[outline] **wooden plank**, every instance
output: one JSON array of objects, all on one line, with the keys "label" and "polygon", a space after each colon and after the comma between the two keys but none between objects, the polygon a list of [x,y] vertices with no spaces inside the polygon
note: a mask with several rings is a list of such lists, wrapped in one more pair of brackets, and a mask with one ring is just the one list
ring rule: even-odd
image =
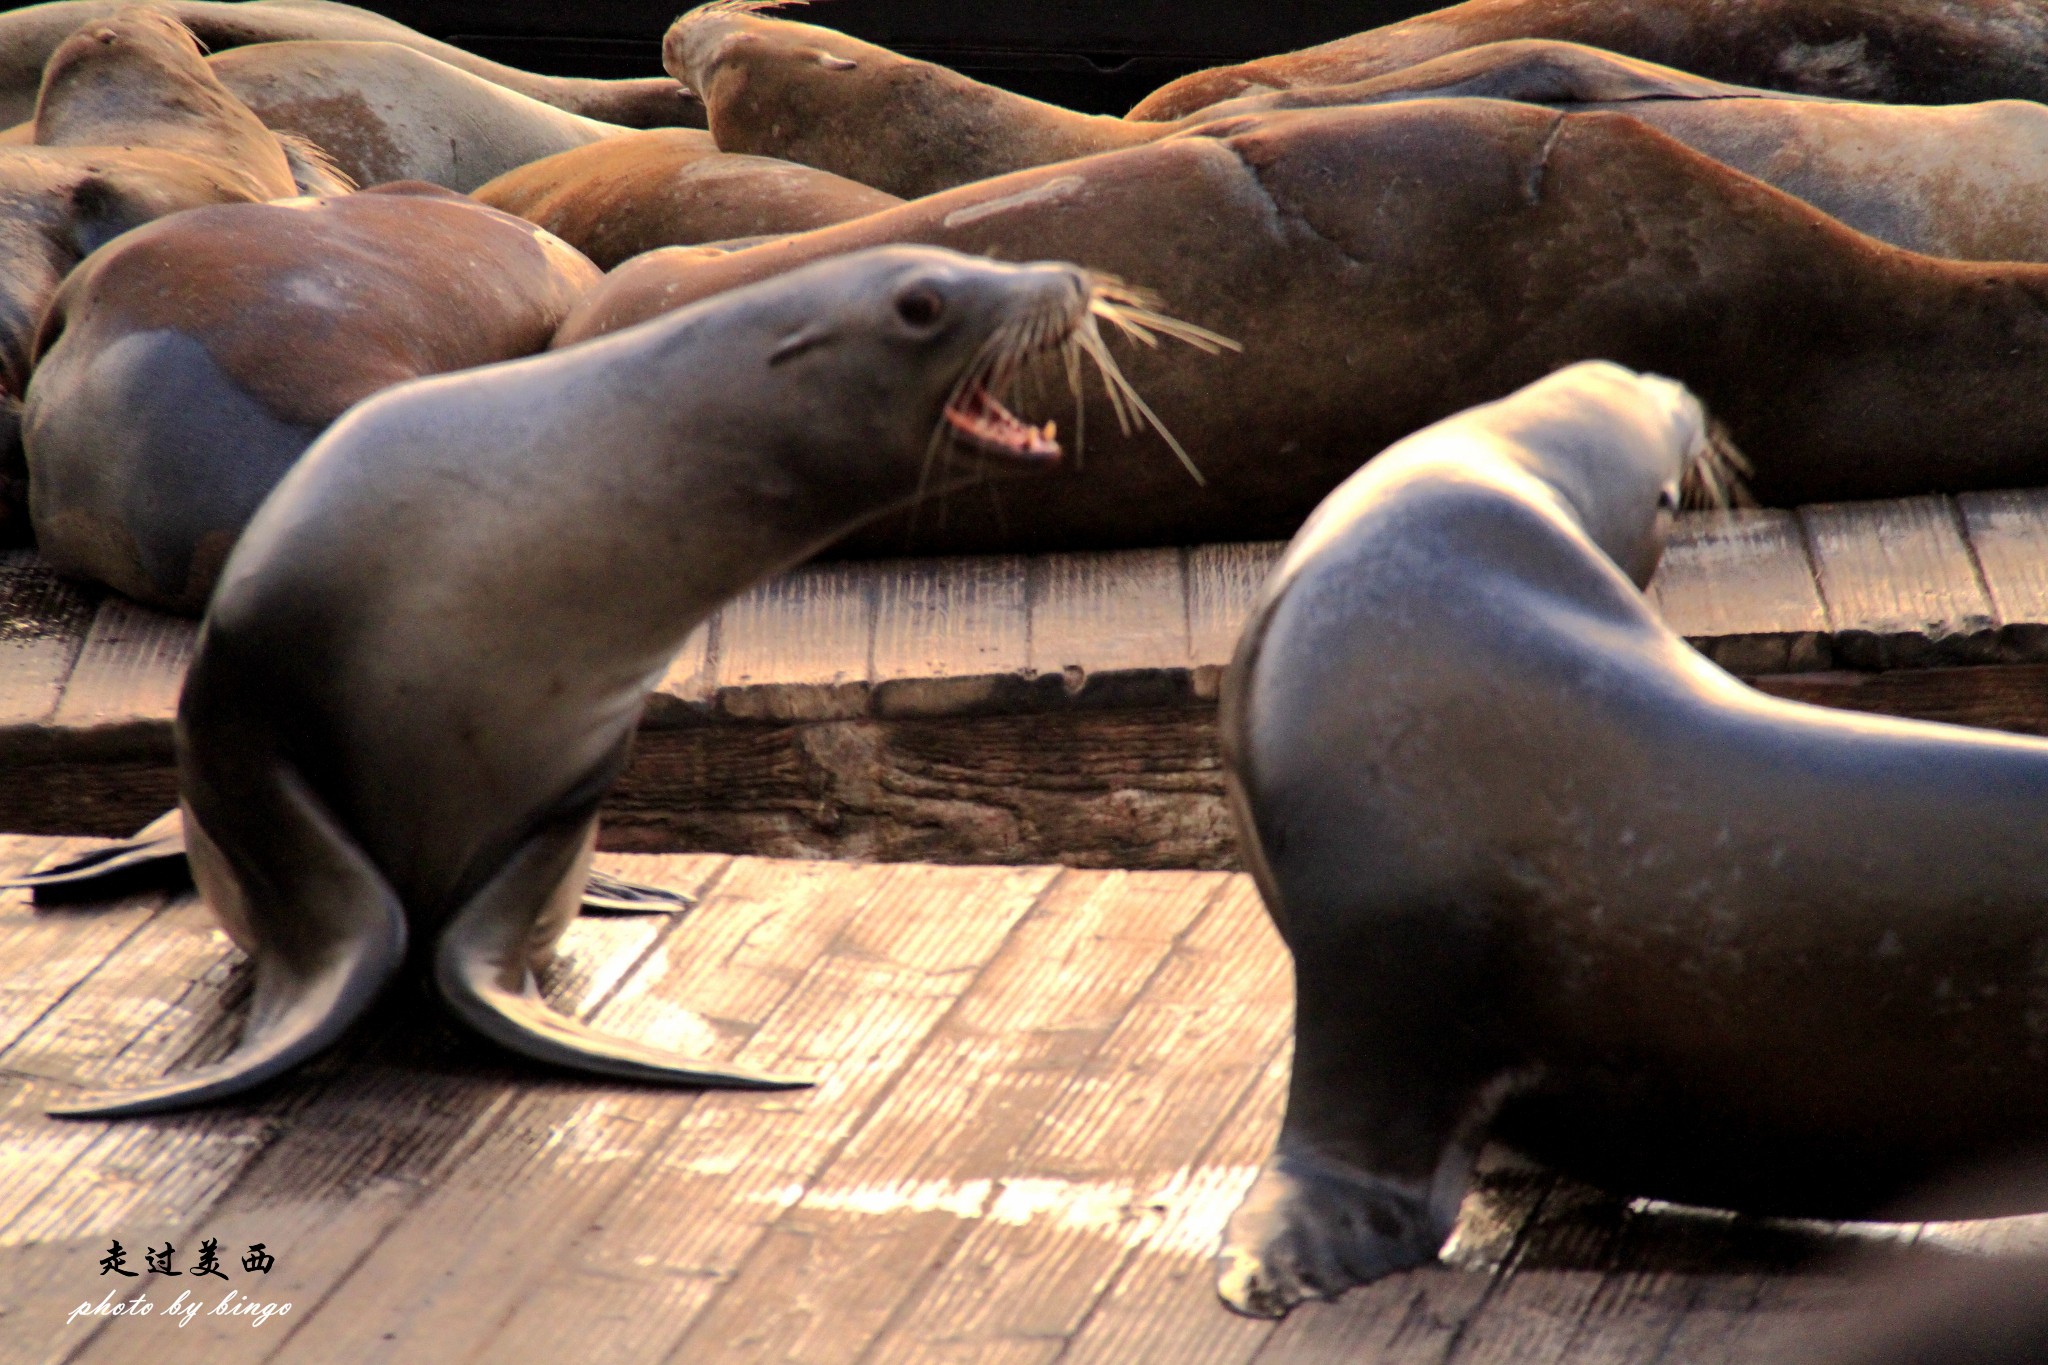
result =
[{"label": "wooden plank", "polygon": [[1170,548],[1112,553],[1049,554],[1031,560],[1028,594],[1030,619],[1029,667],[1037,675],[1061,680],[1067,697],[1131,705],[1141,699],[1172,702],[1187,695],[1189,658],[1186,577],[1182,551]]},{"label": "wooden plank", "polygon": [[1208,1173],[1208,1182],[1162,1213],[1155,1228],[1090,1311],[1061,1358],[1063,1365],[1239,1365],[1255,1356],[1274,1332],[1275,1323],[1242,1317],[1223,1310],[1214,1292],[1215,1258],[1227,1222],[1271,1150],[1283,1116],[1292,1048],[1283,1044],[1260,1079],[1192,1169]]},{"label": "wooden plank", "polygon": [[701,1365],[798,1360],[814,1365],[858,1360],[971,1220],[985,1214],[996,1187],[1042,1122],[1052,1100],[1102,1044],[1195,915],[1214,898],[1225,880],[1212,873],[1115,873],[1065,875],[1014,933],[870,1117],[800,1199],[784,1211],[668,1356]]},{"label": "wooden plank", "polygon": [[602,1231],[580,1235],[531,1286],[515,1314],[482,1350],[516,1359],[550,1359],[585,1352],[590,1359],[655,1359],[834,1156],[866,1111],[886,1093],[932,1029],[977,979],[1018,920],[1040,901],[1056,874],[1052,869],[950,869],[898,867],[873,878],[875,895],[738,1058],[763,1067],[805,1070],[819,1079],[816,1089],[769,1096],[713,1094],[692,1107],[601,1217]]},{"label": "wooden plank", "polygon": [[1793,513],[1773,508],[1685,514],[1679,518],[1647,595],[1671,628],[1689,639],[1721,667],[1740,674],[1808,671],[1828,667],[1827,620],[1800,524]]},{"label": "wooden plank", "polygon": [[[238,1250],[261,1240],[279,1257],[276,1268],[256,1283],[266,1301],[290,1302],[302,1320],[435,1187],[497,1137],[515,1104],[543,1074],[497,1058],[444,1026],[432,1001],[395,1014],[375,1038],[351,1048],[346,1073],[315,1092],[293,1113],[291,1126],[248,1167],[225,1197],[192,1221],[180,1246],[211,1236]],[[655,946],[683,922],[675,917],[580,918],[572,924],[548,979],[550,1004],[587,1019],[609,1002]],[[201,1315],[176,1332],[182,1358],[228,1361],[266,1359],[296,1326],[289,1316],[256,1329],[245,1319]],[[604,858],[606,870],[712,900],[729,858]],[[162,1325],[112,1320],[72,1357],[74,1365],[142,1359]],[[377,1323],[362,1323],[365,1343],[383,1330]]]},{"label": "wooden plank", "polygon": [[0,726],[33,725],[49,719],[55,712],[63,687],[79,655],[96,607],[95,594],[59,578],[40,564],[18,563],[0,566]]},{"label": "wooden plank", "polygon": [[147,610],[111,595],[103,602],[91,626],[54,717],[57,726],[90,727],[162,722],[174,713],[185,670],[196,642],[197,622]]},{"label": "wooden plank", "polygon": [[1227,867],[1234,864],[1234,834],[1222,795],[1213,706],[1097,709],[820,723],[794,727],[681,727],[641,732],[631,766],[606,801],[601,837],[606,847],[652,851],[680,846],[782,856],[990,863],[1059,862],[1074,866]]},{"label": "wooden plank", "polygon": [[704,719],[715,700],[716,678],[713,642],[717,619],[716,614],[700,625],[686,639],[660,681],[651,689],[644,715],[647,724],[662,725]]},{"label": "wooden plank", "polygon": [[1239,878],[1210,906],[1180,942],[1106,1044],[1059,1097],[999,1191],[923,1293],[878,1341],[873,1358],[899,1362],[953,1360],[1052,1361],[1148,1234],[1146,1209],[1237,1178],[1196,1166],[1223,1121],[1260,1077],[1289,1030],[1291,975],[1286,955],[1248,879]]},{"label": "wooden plank", "polygon": [[[492,1131],[431,1187],[292,1331],[288,1351],[295,1362],[458,1359],[507,1317],[540,1280],[569,1273],[563,1250],[578,1234],[610,1222],[605,1210],[653,1151],[672,1141],[681,1118],[706,1101],[722,1114],[731,1095],[615,1085],[569,1078],[539,1083],[521,1070],[517,1093]],[[604,1029],[713,1058],[731,1058],[802,981],[817,958],[886,881],[886,870],[841,864],[738,861],[593,1018]],[[773,1107],[784,1099],[778,1094],[753,1099]]]},{"label": "wooden plank", "polygon": [[1970,546],[2001,625],[2001,646],[2008,657],[2027,660],[2048,659],[2048,490],[2011,490],[1962,494],[1956,500]]},{"label": "wooden plank", "polygon": [[1193,689],[1195,696],[1212,700],[1218,696],[1221,676],[1234,655],[1239,635],[1262,586],[1284,555],[1287,545],[1282,542],[1196,546],[1188,549],[1186,566],[1189,655],[1194,672]]},{"label": "wooden plank", "polygon": [[872,673],[870,660],[877,586],[865,566],[844,564],[808,565],[759,585],[720,609],[718,631],[718,705],[725,714],[748,719],[812,720],[859,715],[865,711]]},{"label": "wooden plank", "polygon": [[1756,677],[1748,680],[1759,690],[1788,699],[1839,708],[2048,736],[2048,664],[2016,664],[1999,666],[1899,669],[1875,673],[1845,671]]},{"label": "wooden plank", "polygon": [[1015,697],[1029,665],[1025,559],[1013,555],[879,563],[868,567],[877,582],[878,597],[873,648],[876,713],[884,716],[945,715],[996,706]]},{"label": "wooden plank", "polygon": [[1817,504],[1799,510],[1834,633],[1835,657],[1853,668],[1867,669],[1989,662],[1996,656],[1996,625],[1992,605],[1963,536],[1956,506],[1947,498],[1934,497],[1848,504]]}]

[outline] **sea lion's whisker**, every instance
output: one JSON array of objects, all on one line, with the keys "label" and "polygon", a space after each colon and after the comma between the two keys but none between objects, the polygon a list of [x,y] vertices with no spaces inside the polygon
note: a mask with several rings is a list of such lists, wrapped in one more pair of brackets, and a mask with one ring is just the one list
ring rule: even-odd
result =
[{"label": "sea lion's whisker", "polygon": [[1725,426],[1718,421],[1710,420],[1705,439],[1690,460],[1681,481],[1681,505],[1688,508],[1711,509],[1754,507],[1757,503],[1747,486],[1747,478],[1755,473],[1753,465],[1735,444]]}]

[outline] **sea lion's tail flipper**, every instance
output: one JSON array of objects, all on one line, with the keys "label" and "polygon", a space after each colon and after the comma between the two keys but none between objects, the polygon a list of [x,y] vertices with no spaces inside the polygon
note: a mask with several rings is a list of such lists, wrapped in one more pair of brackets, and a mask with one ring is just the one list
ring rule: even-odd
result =
[{"label": "sea lion's tail flipper", "polygon": [[30,889],[38,906],[112,899],[145,892],[179,893],[192,887],[181,812],[174,807],[128,840],[95,849],[58,864],[0,882],[0,889]]},{"label": "sea lion's tail flipper", "polygon": [[244,897],[239,916],[259,927],[251,1008],[235,1052],[218,1062],[134,1089],[89,1094],[47,1110],[52,1116],[72,1118],[126,1117],[182,1109],[245,1092],[332,1046],[363,1013],[405,962],[408,934],[402,904],[378,870],[294,775],[286,773],[263,831],[265,877],[239,875],[238,860],[195,827],[187,831],[201,885],[213,901]]},{"label": "sea lion's tail flipper", "polygon": [[576,874],[579,851],[587,846],[588,821],[555,823],[533,835],[448,924],[435,948],[435,980],[442,996],[459,1017],[484,1036],[515,1053],[581,1072],[657,1084],[759,1089],[800,1088],[812,1082],[689,1059],[633,1040],[606,1035],[554,1010],[543,1000],[530,968],[535,905],[548,903],[565,879]]}]

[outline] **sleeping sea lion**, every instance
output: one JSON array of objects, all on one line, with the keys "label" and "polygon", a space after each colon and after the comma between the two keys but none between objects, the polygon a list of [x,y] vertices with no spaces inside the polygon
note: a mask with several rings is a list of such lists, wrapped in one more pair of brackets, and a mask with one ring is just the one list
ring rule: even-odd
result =
[{"label": "sleeping sea lion", "polygon": [[1784,190],[1882,241],[1927,254],[1980,260],[2048,260],[2048,106],[2012,100],[1951,106],[1879,105],[1795,97],[1719,82],[1573,43],[1523,39],[1467,49],[1354,84],[1245,95],[1175,121],[1142,123],[1080,114],[1033,101],[821,28],[728,8],[699,7],[672,25],[663,47],[670,70],[704,99],[712,134],[722,149],[790,159],[912,198],[1029,167],[1152,142],[1221,117],[1418,98],[1479,97],[1538,103],[1570,111],[1615,110],[1641,119],[1710,157]]},{"label": "sleeping sea lion", "polygon": [[1219,717],[1227,790],[1246,862],[1295,961],[1297,1012],[1288,1110],[1275,1149],[1225,1234],[1217,1288],[1230,1307],[1263,1316],[1436,1257],[1488,1139],[1613,1192],[1768,1215],[1966,1217],[2023,1211],[1971,1186],[1946,1201],[1920,1194],[1930,1181],[1983,1166],[2048,1134],[2048,741],[1787,702],[1745,687],[1688,646],[1642,597],[1685,482],[1725,478],[1699,404],[1676,383],[1589,363],[1421,431],[1382,453],[1315,510],[1260,593],[1226,678]]},{"label": "sleeping sea lion", "polygon": [[19,438],[20,402],[29,378],[31,340],[39,318],[63,278],[83,256],[128,229],[186,208],[294,195],[294,160],[305,170],[321,164],[311,148],[287,148],[213,77],[189,31],[155,10],[135,7],[72,35],[51,54],[26,142],[0,146],[0,540],[16,539],[26,531],[24,472]]},{"label": "sleeping sea lion", "polygon": [[301,136],[323,149],[359,185],[418,179],[464,193],[518,166],[627,132],[626,128],[571,113],[489,81],[405,46],[388,42],[296,41],[258,44],[230,49],[208,59],[217,76],[272,129]]},{"label": "sleeping sea lion", "polygon": [[[398,43],[511,90],[575,114],[627,127],[702,126],[701,107],[670,78],[607,80],[545,76],[501,65],[426,36],[372,11],[327,0],[154,0],[154,6],[187,26],[213,51],[251,44],[295,40],[368,41]],[[117,12],[128,0],[53,0],[0,13],[0,124],[12,124],[29,116],[43,65],[52,51],[79,27]]]},{"label": "sleeping sea lion", "polygon": [[2048,266],[1946,262],[1889,248],[1620,114],[1458,98],[1219,120],[1153,144],[1013,174],[723,257],[650,252],[612,272],[562,327],[558,347],[828,255],[887,242],[921,242],[1013,259],[1042,251],[1149,284],[1196,321],[1245,346],[1230,364],[1192,367],[1177,353],[1139,353],[1128,366],[1134,382],[1207,480],[1199,486],[1157,444],[1126,439],[1105,407],[1086,413],[1086,456],[1014,505],[954,498],[943,518],[875,526],[845,548],[854,553],[1034,551],[1281,538],[1368,453],[1450,412],[1497,397],[1572,361],[1600,356],[1679,377],[1710,401],[1756,466],[1751,489],[1770,504],[2026,485],[2048,479]]},{"label": "sleeping sea lion", "polygon": [[180,701],[177,730],[185,839],[205,898],[256,965],[252,1008],[241,1046],[223,1061],[128,1092],[84,1097],[53,1112],[75,1116],[153,1113],[240,1093],[331,1045],[411,957],[463,1021],[514,1052],[588,1072],[655,1083],[784,1086],[801,1082],[691,1061],[636,1042],[605,1037],[546,1009],[532,976],[573,913],[595,834],[595,808],[621,767],[647,691],[694,626],[750,584],[799,562],[856,522],[988,472],[1043,470],[1062,456],[1051,430],[1015,418],[999,400],[1034,357],[1102,347],[1097,318],[1173,330],[1124,291],[1070,265],[1000,265],[943,252],[897,248],[826,261],[589,346],[401,385],[355,407],[317,442],[260,509],[223,571]]},{"label": "sleeping sea lion", "polygon": [[208,207],[152,223],[97,251],[65,280],[41,322],[22,424],[35,532],[42,555],[59,572],[98,580],[150,606],[195,615],[203,611],[223,561],[259,504],[318,434],[354,403],[404,380],[516,358],[542,350],[568,311],[602,275],[582,254],[532,225],[436,187],[402,184],[336,198]]},{"label": "sleeping sea lion", "polygon": [[1740,5],[1700,0],[1468,0],[1452,6],[1292,53],[1192,73],[1160,88],[1129,111],[1129,120],[1174,120],[1239,95],[1279,89],[1341,85],[1391,72],[1455,50],[1516,38],[1543,38],[1586,44],[1730,83],[1842,98],[1925,105],[2006,99],[2048,100],[2048,10],[2032,0],[1745,0]]},{"label": "sleeping sea lion", "polygon": [[640,131],[514,169],[474,191],[480,201],[533,222],[576,246],[605,271],[647,250],[757,236],[786,234],[841,222],[902,203],[898,197],[823,171],[773,158],[722,153],[701,130],[673,129]]}]

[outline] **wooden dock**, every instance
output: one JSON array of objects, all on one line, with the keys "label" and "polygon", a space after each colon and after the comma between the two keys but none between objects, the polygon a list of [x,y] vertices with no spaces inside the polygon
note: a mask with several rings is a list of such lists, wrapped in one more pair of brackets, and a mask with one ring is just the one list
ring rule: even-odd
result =
[{"label": "wooden dock", "polygon": [[[1292,1365],[1361,1361],[1511,1365],[1751,1362],[1854,1311],[1850,1281],[1821,1256],[1862,1241],[1936,1248],[2042,1239],[2042,1220],[1854,1229],[1745,1221],[1623,1202],[1496,1159],[1463,1212],[1450,1265],[1397,1276],[1274,1325],[1231,1316],[1212,1299],[1208,1263],[1217,1233],[1271,1142],[1283,1094],[1291,1009],[1286,958],[1244,876],[1200,871],[1134,872],[610,855],[611,870],[701,894],[686,917],[579,921],[548,987],[556,1007],[648,1041],[816,1077],[815,1090],[773,1094],[649,1090],[545,1075],[457,1034],[408,990],[324,1059],[248,1101],[151,1121],[58,1123],[40,1110],[78,1087],[127,1084],[218,1055],[230,1042],[246,982],[234,953],[193,898],[36,913],[17,892],[0,902],[0,1363],[517,1361]],[[0,874],[82,847],[86,840],[0,838]],[[109,1295],[147,1294],[152,1316],[66,1318]],[[228,1293],[291,1309],[262,1323],[209,1311]],[[206,1239],[217,1242],[227,1281],[190,1274]],[[118,1239],[137,1278],[103,1276],[98,1264]],[[179,1278],[148,1273],[144,1255],[169,1243]],[[243,1271],[239,1258],[256,1242],[276,1261],[267,1275]],[[203,1306],[186,1326],[165,1312],[184,1291]]]},{"label": "wooden dock", "polygon": [[[605,808],[605,847],[641,851],[709,850],[760,855],[1113,867],[1230,868],[1236,864],[1215,755],[1214,698],[1246,610],[1282,546],[1265,543],[1092,554],[816,565],[770,583],[724,608],[689,644],[651,702],[630,767]],[[2048,734],[2048,493],[2018,492],[1684,517],[1650,595],[1672,625],[1723,666],[1772,693],[1849,707]],[[20,555],[0,568],[0,831],[126,835],[168,806],[174,795],[169,724],[194,625],[80,590]]]}]

